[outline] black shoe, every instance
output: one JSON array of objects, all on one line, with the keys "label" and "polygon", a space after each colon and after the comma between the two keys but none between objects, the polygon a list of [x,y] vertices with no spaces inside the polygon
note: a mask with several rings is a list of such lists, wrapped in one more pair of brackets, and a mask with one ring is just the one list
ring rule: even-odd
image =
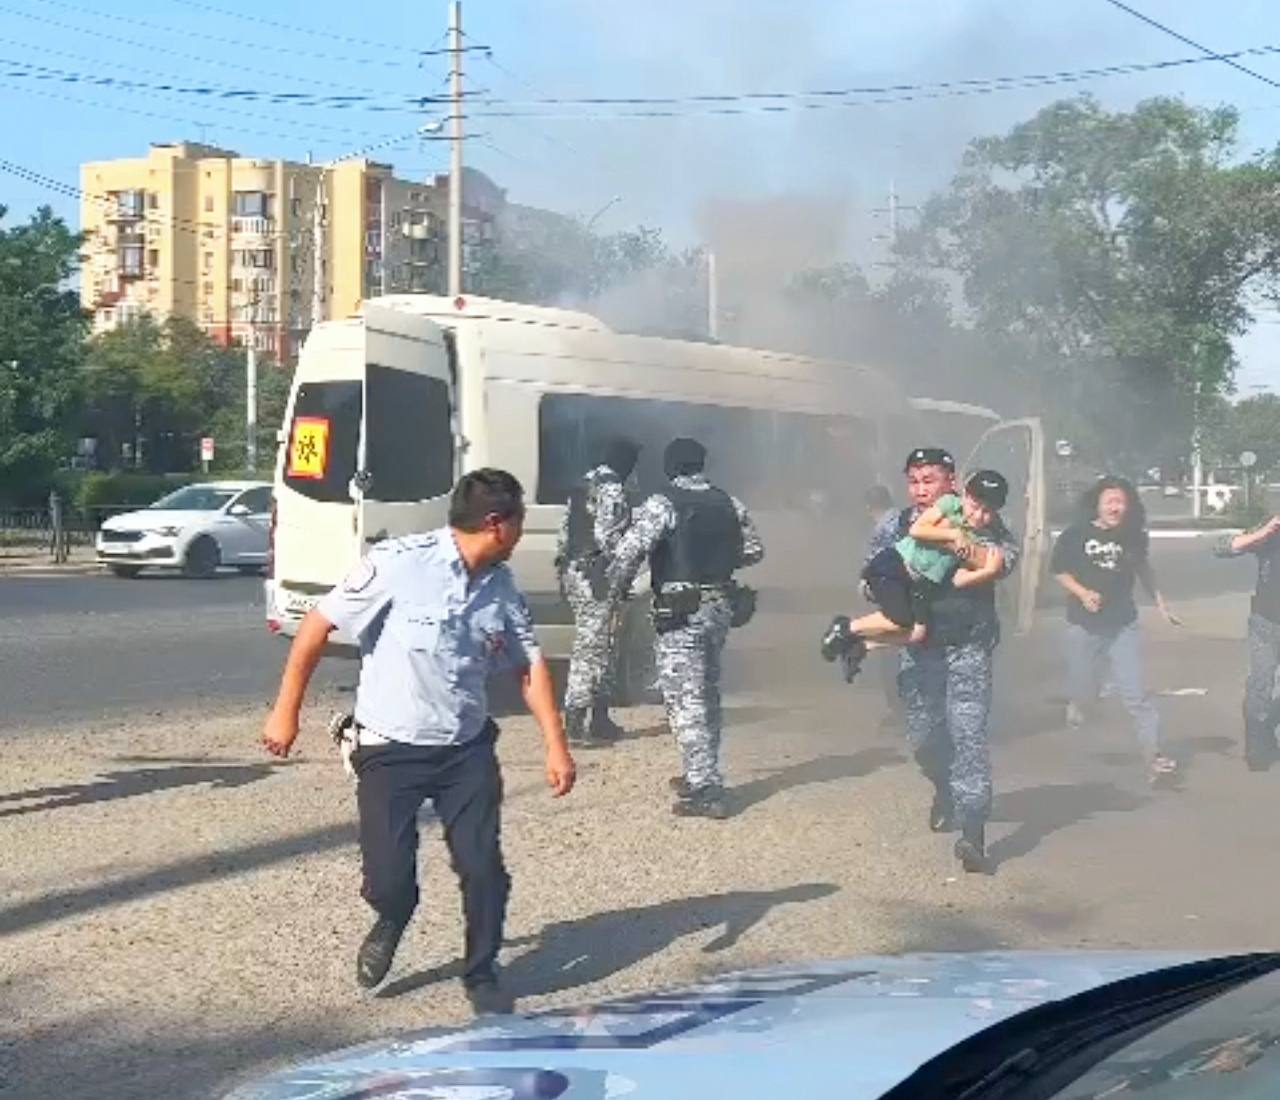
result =
[{"label": "black shoe", "polygon": [[678,816],[687,817],[703,817],[721,821],[728,817],[728,808],[724,795],[723,788],[715,783],[698,788],[689,790],[673,807],[673,813]]},{"label": "black shoe", "polygon": [[954,812],[949,793],[940,790],[935,792],[929,813],[929,827],[931,831],[936,833],[949,832],[955,830]]},{"label": "black shoe", "polygon": [[588,722],[588,711],[584,708],[575,708],[564,711],[564,726],[567,740],[570,746],[582,748],[595,747],[603,743],[595,737],[591,727]]},{"label": "black shoe", "polygon": [[597,705],[593,710],[589,731],[590,735],[603,743],[611,743],[621,739],[626,732],[611,718],[607,705]]},{"label": "black shoe", "polygon": [[962,835],[956,842],[954,852],[966,872],[979,873],[987,870],[985,847],[985,831],[983,826],[966,825],[963,830]]},{"label": "black shoe", "polygon": [[515,1012],[515,999],[495,978],[472,983],[466,987],[466,996],[476,1016],[507,1015]]},{"label": "black shoe", "polygon": [[385,918],[378,918],[359,948],[356,968],[358,984],[366,988],[376,987],[386,976],[405,928],[404,924]]}]

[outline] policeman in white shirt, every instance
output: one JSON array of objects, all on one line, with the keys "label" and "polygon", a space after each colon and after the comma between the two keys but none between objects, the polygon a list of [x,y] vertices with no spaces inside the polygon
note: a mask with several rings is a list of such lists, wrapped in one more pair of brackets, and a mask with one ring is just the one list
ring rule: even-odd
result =
[{"label": "policeman in white shirt", "polygon": [[521,537],[525,510],[521,483],[505,470],[481,469],[461,477],[453,492],[447,528],[382,542],[302,621],[285,666],[280,691],[262,738],[269,752],[285,757],[298,734],[301,701],[331,631],[338,627],[359,641],[361,663],[351,764],[357,777],[364,897],[378,916],[357,954],[357,981],[369,989],[383,981],[418,898],[416,867],[418,810],[426,799],[432,802],[461,883],[466,930],[464,984],[476,1014],[511,1011],[512,999],[498,982],[496,959],[501,945],[509,885],[500,845],[501,776],[494,748],[498,730],[489,713],[485,680],[494,670],[520,669],[524,699],[545,740],[547,780],[556,798],[570,792],[576,778],[547,665],[536,644],[527,605],[505,563]]}]

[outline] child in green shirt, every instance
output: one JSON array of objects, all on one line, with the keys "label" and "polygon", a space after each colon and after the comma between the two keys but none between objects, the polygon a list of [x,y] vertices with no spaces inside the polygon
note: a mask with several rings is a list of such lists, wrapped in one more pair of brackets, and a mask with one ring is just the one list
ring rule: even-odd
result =
[{"label": "child in green shirt", "polygon": [[846,676],[852,676],[871,645],[922,643],[927,635],[930,606],[947,584],[960,588],[989,581],[1000,573],[1004,558],[998,549],[979,545],[975,536],[993,523],[1007,498],[1008,486],[1004,477],[994,470],[979,470],[966,481],[963,497],[950,492],[913,520],[907,534],[894,545],[878,553],[868,563],[862,575],[871,599],[880,609],[851,621],[842,616],[833,623],[823,643],[823,652],[829,661],[843,655],[847,665]]}]

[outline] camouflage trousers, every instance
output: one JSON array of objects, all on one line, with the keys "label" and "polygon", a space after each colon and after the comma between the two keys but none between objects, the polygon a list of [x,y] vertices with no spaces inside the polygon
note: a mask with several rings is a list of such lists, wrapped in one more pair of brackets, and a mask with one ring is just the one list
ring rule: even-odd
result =
[{"label": "camouflage trousers", "polygon": [[573,612],[575,631],[564,702],[565,710],[589,709],[598,703],[607,704],[612,693],[612,676],[614,660],[616,602],[596,599],[586,578],[572,565],[562,575],[562,591]]},{"label": "camouflage trousers", "polygon": [[684,778],[691,788],[723,784],[719,763],[722,722],[720,682],[722,652],[728,636],[732,612],[728,601],[721,595],[704,593],[701,607],[689,617],[688,625],[656,635],[655,652],[659,682],[669,724],[682,755]]},{"label": "camouflage trousers", "polygon": [[922,772],[940,793],[949,793],[959,825],[986,823],[993,799],[988,724],[992,690],[993,647],[980,642],[960,645],[903,647],[898,689],[906,708],[907,737]]},{"label": "camouflage trousers", "polygon": [[1253,613],[1248,622],[1249,667],[1245,693],[1244,710],[1247,755],[1264,754],[1274,751],[1276,744],[1274,700],[1276,671],[1280,666],[1280,624]]}]

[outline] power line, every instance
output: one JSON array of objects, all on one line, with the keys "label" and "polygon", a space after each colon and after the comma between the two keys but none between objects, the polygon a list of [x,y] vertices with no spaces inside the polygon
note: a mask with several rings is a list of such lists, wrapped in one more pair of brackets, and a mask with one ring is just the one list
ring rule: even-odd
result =
[{"label": "power line", "polygon": [[1196,41],[1173,30],[1169,27],[1118,0],[1105,0],[1114,7],[1147,24],[1169,36],[1204,53],[1214,60],[1219,60],[1233,68],[1270,86],[1280,88],[1280,83],[1241,64],[1226,56],[1217,54],[1209,48]]},{"label": "power line", "polygon": [[[233,69],[242,73],[253,73],[278,79],[293,79],[304,83],[321,85],[327,87],[345,87],[349,90],[373,93],[375,89],[362,86],[339,85],[328,79],[315,79],[265,70],[246,65],[240,61],[229,61],[176,50],[154,43],[124,37],[99,30],[82,27],[0,5],[0,12],[17,16],[59,29],[142,50],[150,54],[160,53],[172,57],[215,67]],[[122,68],[134,68],[130,63],[104,61],[28,43],[5,39],[8,43],[33,51]]]},{"label": "power line", "polygon": [[[340,127],[319,123],[303,123],[301,127],[292,127],[281,130],[269,130],[220,119],[203,120],[75,96],[43,88],[0,83],[0,86],[21,94],[83,105],[104,111],[179,123],[198,129],[209,127],[248,135],[293,141],[301,139],[336,143],[337,139],[320,132],[336,135],[365,134],[365,130],[349,127]],[[280,121],[268,116],[238,110],[233,113],[238,118],[264,119],[271,122]],[[226,112],[230,108],[207,105],[206,111]]]},{"label": "power line", "polygon": [[366,39],[319,30],[304,26],[279,22],[256,15],[237,11],[193,0],[171,0],[186,7],[261,25],[289,31],[296,34],[303,34],[348,44],[395,51],[421,56],[435,56],[448,51],[430,49],[420,50],[397,43]]},{"label": "power line", "polygon": [[[65,0],[42,0],[45,4],[100,19],[109,20],[187,39],[193,37],[188,30],[164,25],[70,3]],[[409,61],[397,61],[381,58],[340,56],[290,47],[290,53],[296,56],[306,56],[315,59],[361,65],[379,65],[388,67],[407,68],[416,67],[416,63]],[[202,34],[197,36],[205,41],[244,49],[267,50],[278,53],[278,47],[267,43]],[[410,51],[419,56],[426,56],[418,51]],[[296,33],[300,28],[290,27]]]},{"label": "power line", "polygon": [[[674,118],[701,115],[741,115],[869,106],[990,94],[1005,91],[1076,83],[1106,77],[1140,74],[1247,55],[1269,55],[1280,53],[1280,46],[1268,45],[1204,57],[1184,58],[1036,74],[800,92],[765,92],[676,97],[601,97],[553,99],[520,102],[499,100],[479,101],[476,109],[468,109],[466,117],[581,120],[633,118]],[[538,110],[543,106],[582,107],[637,106],[640,110],[551,112]],[[494,111],[491,106],[525,109]]]},{"label": "power line", "polygon": [[84,73],[45,66],[10,58],[0,58],[0,66],[8,66],[10,71],[0,72],[0,76],[10,79],[47,80],[72,84],[83,84],[130,91],[157,92],[213,99],[268,103],[273,105],[344,110],[353,108],[379,113],[416,113],[424,107],[448,102],[446,97],[406,97],[387,103],[381,103],[367,95],[324,95],[307,92],[264,91],[250,88],[228,88],[220,85],[155,83]]}]

